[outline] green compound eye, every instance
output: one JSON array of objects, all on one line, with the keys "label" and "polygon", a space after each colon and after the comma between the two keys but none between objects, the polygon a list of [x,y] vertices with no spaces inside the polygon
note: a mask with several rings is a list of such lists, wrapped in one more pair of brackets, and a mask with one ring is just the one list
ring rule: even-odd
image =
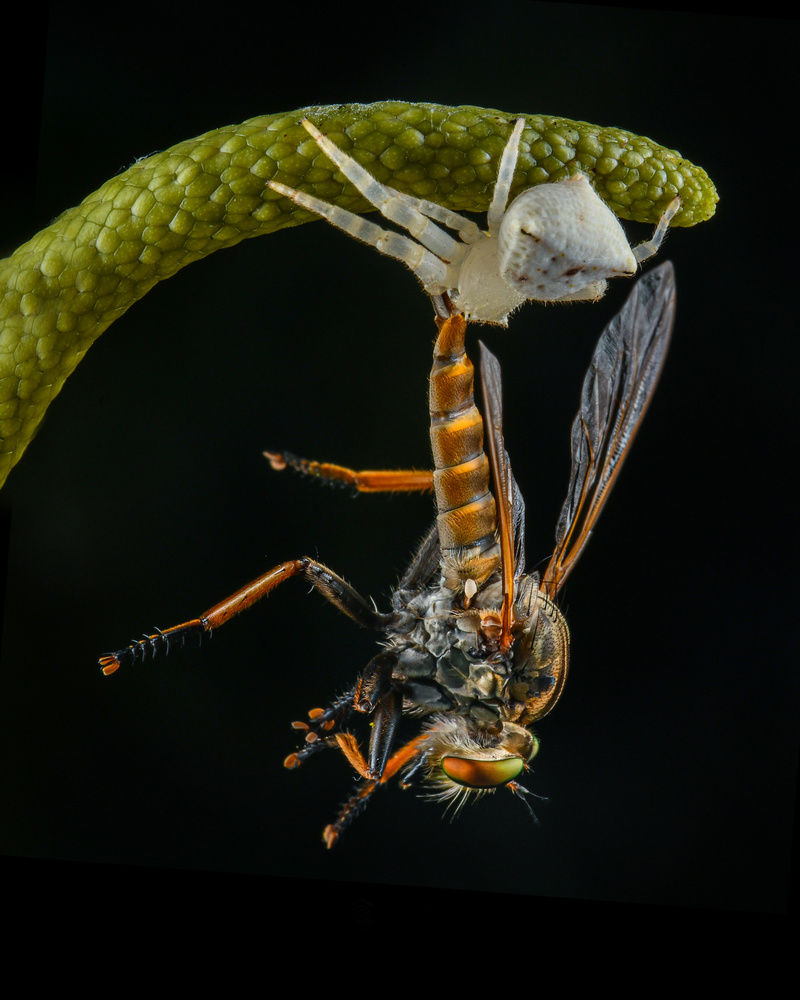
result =
[{"label": "green compound eye", "polygon": [[479,760],[455,757],[444,757],[441,763],[442,769],[447,777],[457,784],[472,788],[490,788],[506,784],[520,775],[524,766],[523,760],[518,757],[507,758],[502,760]]}]

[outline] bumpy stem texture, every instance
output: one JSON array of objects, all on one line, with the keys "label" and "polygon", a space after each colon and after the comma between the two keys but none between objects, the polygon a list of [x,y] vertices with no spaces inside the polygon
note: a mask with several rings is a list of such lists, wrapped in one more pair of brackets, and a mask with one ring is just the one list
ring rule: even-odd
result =
[{"label": "bumpy stem texture", "polygon": [[[47,407],[95,339],[154,285],[195,260],[242,240],[317,218],[267,189],[266,182],[273,178],[360,213],[372,208],[344,181],[298,122],[305,115],[386,184],[461,212],[487,210],[499,159],[517,115],[482,108],[382,102],[369,105],[320,106],[263,116],[215,130],[138,161],[62,215],[0,264],[0,486],[33,436]],[[524,132],[512,197],[533,184],[556,180],[582,169],[613,210],[622,218],[654,224],[676,193],[683,203],[672,225],[690,226],[714,214],[717,194],[706,173],[674,152],[626,131],[546,116],[526,115],[532,134]]]}]

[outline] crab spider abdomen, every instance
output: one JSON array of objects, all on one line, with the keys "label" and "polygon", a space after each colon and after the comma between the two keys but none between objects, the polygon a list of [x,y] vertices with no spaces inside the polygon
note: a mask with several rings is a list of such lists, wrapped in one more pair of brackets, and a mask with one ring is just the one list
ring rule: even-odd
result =
[{"label": "crab spider abdomen", "polygon": [[579,173],[561,182],[540,185],[526,191],[515,200],[504,216],[497,239],[497,252],[500,277],[523,297],[541,301],[596,298],[604,293],[606,278],[636,274],[637,263],[620,223],[598,196],[585,176]]}]

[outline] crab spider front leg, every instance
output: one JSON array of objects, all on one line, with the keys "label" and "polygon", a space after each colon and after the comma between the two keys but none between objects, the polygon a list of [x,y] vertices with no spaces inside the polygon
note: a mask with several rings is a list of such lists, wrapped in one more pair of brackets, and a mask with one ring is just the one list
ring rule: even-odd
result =
[{"label": "crab spider front leg", "polygon": [[498,234],[506,209],[517,161],[521,136],[526,123],[524,118],[519,118],[516,123],[502,155],[499,166],[492,199],[487,215],[487,225],[489,234],[494,236]]},{"label": "crab spider front leg", "polygon": [[459,237],[464,243],[469,244],[477,242],[483,235],[479,227],[472,221],[436,203],[423,199],[417,199],[401,192],[395,192],[398,199],[408,203],[414,207],[421,213],[431,219],[441,222],[450,228],[458,231]]},{"label": "crab spider front leg", "polygon": [[[479,239],[481,234],[477,226],[469,220],[434,203],[410,197],[380,183],[355,161],[336,146],[306,119],[301,122],[320,148],[334,164],[383,215],[409,232],[414,239],[390,230],[385,230],[355,214],[274,181],[267,182],[269,187],[305,208],[322,216],[338,228],[374,247],[380,252],[403,262],[415,273],[429,294],[442,295],[452,282],[451,265],[459,263],[469,242]],[[462,241],[456,240],[435,224],[434,219],[458,230]]]},{"label": "crab spider front leg", "polygon": [[267,186],[300,206],[323,217],[332,224],[365,243],[374,247],[383,254],[398,259],[415,272],[429,294],[443,294],[447,289],[446,279],[447,265],[437,257],[409,238],[390,230],[385,230],[360,216],[274,181],[269,181]]},{"label": "crab spider front leg", "polygon": [[[407,231],[426,248],[445,261],[451,261],[459,248],[459,243],[441,229],[419,208],[420,204],[432,205],[407,196],[380,182],[316,128],[308,119],[303,119],[301,123],[325,154],[383,216]],[[454,228],[464,225],[469,226],[469,220],[436,206],[436,214],[445,213],[441,221]]]}]

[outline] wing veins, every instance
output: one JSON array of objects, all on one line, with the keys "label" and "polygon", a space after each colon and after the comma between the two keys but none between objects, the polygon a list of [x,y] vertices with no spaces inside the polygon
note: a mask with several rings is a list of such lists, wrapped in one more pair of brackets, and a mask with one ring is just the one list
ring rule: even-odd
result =
[{"label": "wing veins", "polygon": [[484,408],[484,423],[487,431],[486,444],[492,476],[495,485],[501,553],[501,567],[503,595],[501,644],[506,648],[510,647],[512,640],[511,631],[516,561],[514,530],[516,520],[513,502],[519,494],[511,472],[509,459],[504,446],[502,426],[502,386],[500,365],[494,355],[480,342],[481,379]]},{"label": "wing veins", "polygon": [[675,287],[673,266],[668,262],[649,272],[637,282],[620,313],[607,325],[599,340],[583,385],[581,407],[572,426],[572,466],[568,492],[559,517],[556,534],[556,548],[544,575],[542,587],[553,598],[564,583],[586,545],[637,432],[655,390],[669,343],[675,311]]}]

